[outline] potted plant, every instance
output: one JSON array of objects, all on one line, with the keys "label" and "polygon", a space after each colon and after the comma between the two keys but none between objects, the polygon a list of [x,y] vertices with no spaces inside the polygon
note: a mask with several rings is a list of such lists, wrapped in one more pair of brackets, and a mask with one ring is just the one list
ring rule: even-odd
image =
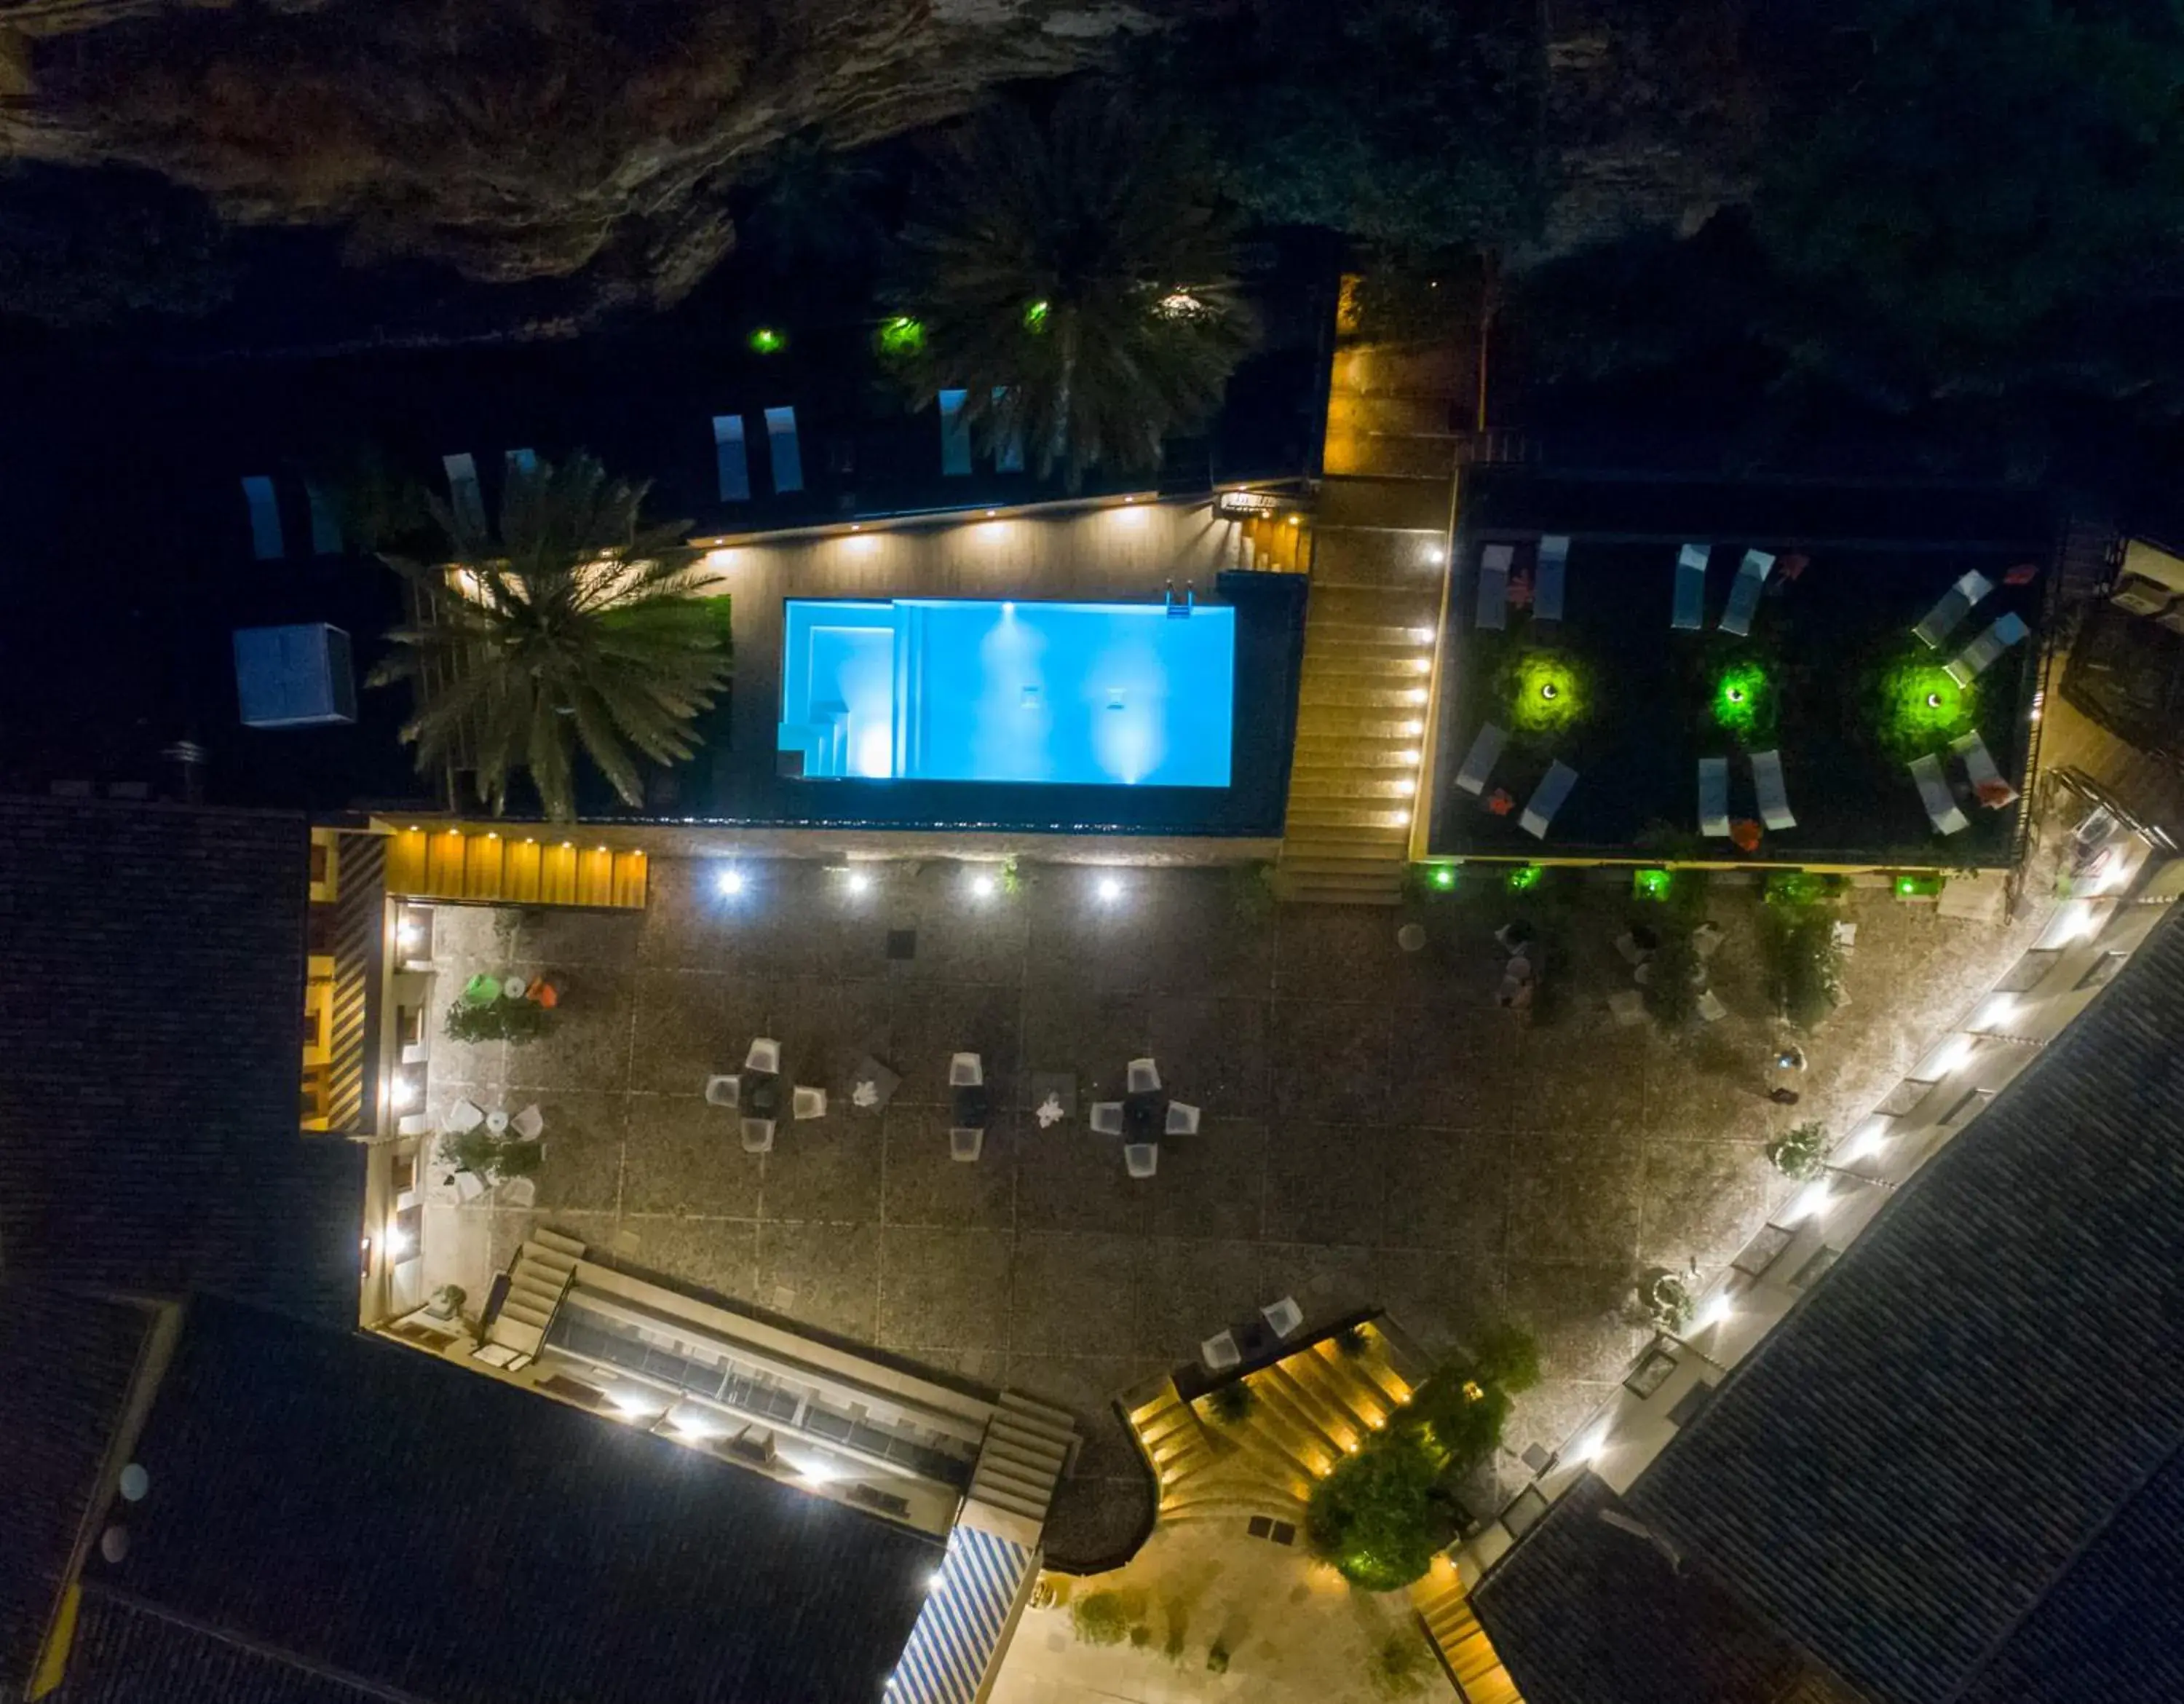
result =
[{"label": "potted plant", "polygon": [[1825,1170],[1826,1127],[1819,1122],[1802,1123],[1765,1144],[1766,1158],[1785,1176],[1797,1182],[1810,1182]]}]

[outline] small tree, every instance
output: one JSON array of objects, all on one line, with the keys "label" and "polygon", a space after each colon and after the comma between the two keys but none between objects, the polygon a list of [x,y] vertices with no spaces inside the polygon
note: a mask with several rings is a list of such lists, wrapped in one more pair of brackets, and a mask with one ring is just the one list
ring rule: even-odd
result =
[{"label": "small tree", "polygon": [[1414,1447],[1379,1441],[1340,1463],[1315,1489],[1306,1511],[1306,1532],[1312,1546],[1353,1584],[1373,1592],[1397,1589],[1426,1573],[1437,1551],[1455,1535],[1454,1511],[1439,1492],[1439,1475],[1429,1455]]},{"label": "small tree", "polygon": [[1256,1402],[1255,1394],[1248,1384],[1240,1379],[1217,1388],[1208,1396],[1208,1405],[1216,1418],[1225,1424],[1232,1426],[1241,1422],[1252,1413]]},{"label": "small tree", "polygon": [[1696,1016],[1701,985],[1697,976],[1702,966],[1689,930],[1674,926],[1663,934],[1659,945],[1646,965],[1647,979],[1642,992],[1646,1010],[1665,1027],[1681,1027]]},{"label": "small tree", "polygon": [[497,997],[483,1000],[460,999],[449,1006],[443,1026],[448,1039],[468,1044],[504,1040],[521,1046],[542,1036],[549,1024],[548,1008],[536,1001]]},{"label": "small tree", "polygon": [[1819,1176],[1825,1168],[1825,1158],[1827,1139],[1825,1126],[1817,1122],[1801,1123],[1766,1144],[1765,1152],[1769,1161],[1786,1176],[1803,1182]]},{"label": "small tree", "polygon": [[1119,1645],[1130,1636],[1134,1620],[1134,1611],[1122,1593],[1111,1590],[1090,1594],[1073,1603],[1071,1611],[1072,1626],[1078,1640],[1090,1645],[1108,1646]]},{"label": "small tree", "polygon": [[1769,992],[1781,1014],[1794,1026],[1810,1031],[1831,1014],[1840,997],[1842,953],[1834,938],[1834,919],[1821,907],[1769,907],[1766,932]]},{"label": "small tree", "polygon": [[1652,1328],[1672,1336],[1680,1336],[1689,1328],[1696,1307],[1695,1287],[1696,1271],[1695,1261],[1685,1273],[1661,1271],[1649,1275],[1640,1282],[1638,1297],[1641,1311]]}]

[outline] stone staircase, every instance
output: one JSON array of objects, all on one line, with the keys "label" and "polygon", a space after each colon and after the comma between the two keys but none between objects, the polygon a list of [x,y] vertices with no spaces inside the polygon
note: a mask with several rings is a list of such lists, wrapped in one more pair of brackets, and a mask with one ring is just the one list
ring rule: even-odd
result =
[{"label": "stone staircase", "polygon": [[1385,1337],[1368,1323],[1363,1353],[1347,1355],[1331,1339],[1322,1339],[1245,1377],[1253,1402],[1245,1416],[1232,1422],[1218,1419],[1210,1397],[1186,1405],[1171,1379],[1139,1394],[1128,1406],[1128,1422],[1158,1477],[1162,1521],[1230,1518],[1262,1513],[1296,1520],[1314,1483],[1381,1425],[1412,1391]]},{"label": "stone staircase", "polygon": [[551,1230],[539,1229],[522,1244],[509,1271],[509,1290],[486,1336],[488,1343],[504,1344],[521,1354],[535,1355],[542,1346],[544,1334],[573,1277],[576,1264],[587,1248],[582,1241]]},{"label": "stone staircase", "polygon": [[1460,1577],[1444,1559],[1427,1577],[1411,1587],[1412,1603],[1427,1634],[1465,1704],[1522,1704],[1522,1696],[1473,1610]]},{"label": "stone staircase", "polygon": [[1462,438],[1450,425],[1466,384],[1461,354],[1446,348],[1351,345],[1338,351],[1332,383],[1314,545],[1288,808],[1274,889],[1286,901],[1389,905],[1399,903],[1420,788]]},{"label": "stone staircase", "polygon": [[969,1499],[1011,1512],[1040,1526],[1045,1520],[1057,1481],[1070,1467],[1078,1441],[1074,1420],[1067,1413],[1011,1391],[1004,1391],[988,1427],[968,1489]]}]

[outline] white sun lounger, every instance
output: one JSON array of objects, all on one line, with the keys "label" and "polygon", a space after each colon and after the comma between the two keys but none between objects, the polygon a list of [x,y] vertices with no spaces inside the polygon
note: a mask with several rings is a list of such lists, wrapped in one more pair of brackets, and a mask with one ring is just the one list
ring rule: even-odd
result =
[{"label": "white sun lounger", "polygon": [[1740,637],[1747,635],[1763,591],[1775,560],[1772,554],[1757,550],[1746,550],[1719,625],[1721,630]]},{"label": "white sun lounger", "polygon": [[1967,819],[1957,807],[1939,759],[1930,753],[1910,762],[1908,768],[1935,830],[1946,836],[1964,830],[1969,825]]},{"label": "white sun lounger", "polygon": [[1558,621],[1563,617],[1565,573],[1570,543],[1568,535],[1545,535],[1540,539],[1532,608],[1535,620]]},{"label": "white sun lounger", "polygon": [[1514,547],[1505,543],[1485,545],[1482,551],[1478,578],[1475,626],[1481,629],[1501,630],[1506,627],[1508,580]]},{"label": "white sun lounger", "polygon": [[1975,792],[1983,795],[1988,789],[1999,788],[2006,796],[1981,800],[1993,808],[2000,808],[2014,802],[2019,796],[2002,775],[1980,733],[1975,729],[1951,742],[1951,748],[1961,759]]},{"label": "white sun lounger", "polygon": [[1686,544],[1681,547],[1676,569],[1672,629],[1696,631],[1702,627],[1706,567],[1712,546],[1703,544]]},{"label": "white sun lounger", "polygon": [[1701,834],[1705,836],[1726,837],[1731,833],[1728,811],[1728,760],[1722,757],[1701,758],[1697,763],[1698,809]]},{"label": "white sun lounger", "polygon": [[1993,589],[1993,584],[1975,569],[1960,576],[1951,589],[1914,628],[1914,634],[1930,648],[1937,648],[1952,630]]},{"label": "white sun lounger", "polygon": [[1753,752],[1751,758],[1755,790],[1762,818],[1769,830],[1781,830],[1796,827],[1797,822],[1789,805],[1779,750]]},{"label": "white sun lounger", "polygon": [[1507,732],[1490,722],[1480,726],[1454,783],[1460,789],[1475,796],[1481,793],[1506,744]]},{"label": "white sun lounger", "polygon": [[1994,662],[2007,650],[2026,637],[2029,629],[2022,619],[2012,612],[1999,617],[1987,629],[1945,668],[1945,672],[1959,686],[1967,685]]},{"label": "white sun lounger", "polygon": [[1544,838],[1552,820],[1562,807],[1578,779],[1578,772],[1558,760],[1552,763],[1535,789],[1523,813],[1520,826],[1536,838]]}]

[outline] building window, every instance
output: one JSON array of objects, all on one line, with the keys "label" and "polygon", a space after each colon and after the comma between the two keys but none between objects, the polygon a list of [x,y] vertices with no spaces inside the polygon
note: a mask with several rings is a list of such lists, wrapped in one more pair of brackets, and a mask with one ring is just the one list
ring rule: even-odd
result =
[{"label": "building window", "polygon": [[1625,1388],[1642,1400],[1650,1398],[1660,1388],[1678,1364],[1676,1357],[1666,1350],[1657,1348],[1649,1351],[1625,1381]]},{"label": "building window", "polygon": [[1763,1227],[1750,1241],[1732,1263],[1733,1268],[1755,1277],[1763,1274],[1791,1240],[1793,1233],[1789,1228],[1770,1224]]},{"label": "building window", "polygon": [[442,459],[448,485],[452,511],[461,522],[482,534],[486,527],[482,489],[473,455],[465,451],[443,455]]},{"label": "building window", "polygon": [[960,388],[941,389],[938,396],[942,474],[948,477],[967,476],[972,471],[971,440],[968,424],[963,416],[968,392]]},{"label": "building window", "polygon": [[1808,1288],[1826,1272],[1840,1256],[1841,1250],[1824,1246],[1814,1253],[1802,1265],[1790,1281],[1798,1289]]}]

